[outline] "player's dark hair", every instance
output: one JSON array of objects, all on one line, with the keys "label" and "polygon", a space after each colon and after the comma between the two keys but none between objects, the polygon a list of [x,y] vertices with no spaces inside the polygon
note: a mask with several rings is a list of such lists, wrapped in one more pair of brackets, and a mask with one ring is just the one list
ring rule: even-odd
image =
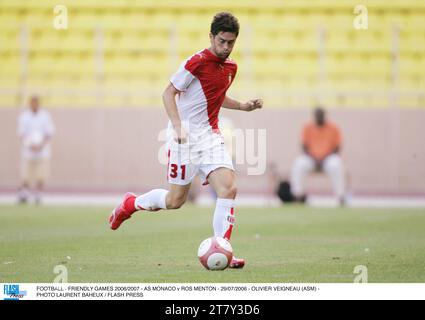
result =
[{"label": "player's dark hair", "polygon": [[239,33],[239,24],[238,20],[235,16],[228,12],[220,12],[215,15],[211,24],[211,28],[210,32],[215,36],[216,35],[220,32],[229,32],[234,33],[237,37]]}]

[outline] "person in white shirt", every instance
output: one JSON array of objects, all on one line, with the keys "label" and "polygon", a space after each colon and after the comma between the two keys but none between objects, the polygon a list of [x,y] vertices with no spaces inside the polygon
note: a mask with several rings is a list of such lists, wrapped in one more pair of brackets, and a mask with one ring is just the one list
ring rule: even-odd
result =
[{"label": "person in white shirt", "polygon": [[21,141],[21,183],[18,195],[18,199],[20,203],[26,203],[30,195],[30,187],[35,184],[35,191],[34,195],[36,204],[41,202],[41,192],[43,191],[49,171],[49,162],[51,154],[50,145],[50,141],[55,129],[52,121],[49,112],[40,108],[40,104],[38,96],[33,95],[30,99],[29,108],[25,110],[20,114],[18,122],[18,134]]}]

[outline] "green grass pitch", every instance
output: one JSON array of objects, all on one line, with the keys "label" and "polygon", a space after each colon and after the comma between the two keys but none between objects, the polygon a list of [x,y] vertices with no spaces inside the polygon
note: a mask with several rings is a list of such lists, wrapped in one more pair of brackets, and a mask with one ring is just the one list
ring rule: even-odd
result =
[{"label": "green grass pitch", "polygon": [[200,264],[197,258],[197,250],[201,241],[212,235],[212,208],[201,208],[188,205],[177,211],[146,213],[137,213],[116,231],[109,230],[107,218],[112,208],[102,207],[0,206],[0,282],[53,282],[57,274],[53,273],[54,266],[62,264],[68,268],[68,282],[170,283],[174,282],[245,283],[319,283],[352,282],[356,276],[353,272],[357,264],[368,267],[368,282],[425,282],[425,209],[322,209],[294,206],[275,208],[255,208],[239,207],[236,212],[237,224],[232,235],[232,243],[236,256],[246,258],[247,264],[243,270],[207,271]]}]

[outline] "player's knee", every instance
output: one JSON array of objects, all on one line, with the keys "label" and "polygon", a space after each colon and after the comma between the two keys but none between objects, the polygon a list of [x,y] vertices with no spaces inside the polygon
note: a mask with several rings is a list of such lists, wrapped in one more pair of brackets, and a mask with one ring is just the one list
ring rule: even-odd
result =
[{"label": "player's knee", "polygon": [[293,164],[292,171],[295,172],[299,173],[300,172],[308,171],[311,166],[311,160],[306,156],[299,156],[294,162]]},{"label": "player's knee", "polygon": [[343,167],[342,165],[342,161],[338,158],[332,158],[327,165],[328,169],[328,171],[332,172],[336,172],[341,171]]},{"label": "player's knee", "polygon": [[230,195],[231,198],[235,198],[237,194],[238,190],[236,186],[232,186],[229,191]]},{"label": "player's knee", "polygon": [[177,209],[182,208],[180,207],[184,204],[181,202],[169,202],[171,203],[167,204],[167,209]]},{"label": "player's knee", "polygon": [[184,196],[179,196],[175,197],[171,197],[167,203],[167,209],[178,209],[182,207],[186,200]]},{"label": "player's knee", "polygon": [[227,187],[222,189],[220,192],[219,197],[221,198],[230,199],[234,199],[236,196],[238,191],[236,186],[234,185]]}]

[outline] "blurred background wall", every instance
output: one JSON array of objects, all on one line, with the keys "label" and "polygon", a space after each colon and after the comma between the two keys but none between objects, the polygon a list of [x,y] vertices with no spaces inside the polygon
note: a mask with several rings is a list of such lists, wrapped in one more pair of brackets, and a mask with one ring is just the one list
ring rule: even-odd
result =
[{"label": "blurred background wall", "polygon": [[[357,191],[425,193],[425,128],[425,2],[420,0],[391,1],[371,0],[361,2],[364,8],[356,1],[322,0],[255,1],[251,0],[217,1],[206,3],[200,0],[180,2],[165,0],[113,0],[109,1],[91,0],[60,1],[66,8],[68,29],[54,28],[55,18],[64,13],[63,8],[54,13],[57,2],[48,0],[0,1],[0,190],[13,190],[18,183],[19,161],[19,143],[16,136],[16,123],[19,112],[26,106],[28,94],[40,94],[42,105],[50,111],[57,127],[53,143],[53,156],[50,189],[80,191],[122,190],[127,188],[142,190],[166,184],[165,167],[157,161],[161,143],[157,137],[167,122],[160,99],[169,78],[184,58],[209,45],[208,32],[212,17],[216,12],[226,10],[233,12],[240,20],[241,30],[233,56],[239,66],[237,78],[229,94],[241,100],[259,96],[265,100],[265,110],[253,113],[223,112],[239,128],[267,129],[267,163],[276,163],[283,174],[289,172],[292,160],[300,151],[299,136],[302,125],[311,118],[311,108],[319,103],[328,108],[330,118],[339,124],[344,134],[343,156],[349,171],[352,189]],[[246,176],[246,166],[238,166],[240,189],[247,192],[264,192],[267,176]],[[330,190],[327,180],[312,176],[310,185],[318,191]],[[367,22],[355,18],[367,11]],[[367,29],[355,29],[354,21]]]},{"label": "blurred background wall", "polygon": [[[129,189],[142,191],[153,187],[166,185],[166,165],[160,163],[160,156],[166,164],[164,144],[164,135],[160,134],[166,126],[167,122],[165,111],[153,109],[136,109],[130,108],[108,109],[61,109],[51,111],[57,127],[57,131],[52,143],[52,165],[49,189],[65,191],[117,191]],[[425,143],[424,110],[348,110],[330,109],[329,114],[330,119],[338,123],[343,131],[342,155],[349,173],[350,189],[357,192],[425,193]],[[255,113],[244,113],[224,110],[223,114],[232,121],[236,128],[247,129],[267,129],[267,164],[275,163],[282,175],[289,174],[293,159],[301,152],[300,133],[302,125],[311,118],[311,110],[265,110]],[[0,140],[1,165],[0,170],[0,190],[10,190],[17,186],[19,174],[19,144],[16,135],[16,126],[17,110],[0,110],[2,134]],[[264,194],[268,186],[267,175],[248,176],[247,169],[255,165],[237,165],[238,173],[238,186],[241,192]],[[308,184],[310,190],[327,192],[331,190],[329,181],[323,177],[316,177],[312,175]],[[255,131],[255,142],[259,131]]]}]

